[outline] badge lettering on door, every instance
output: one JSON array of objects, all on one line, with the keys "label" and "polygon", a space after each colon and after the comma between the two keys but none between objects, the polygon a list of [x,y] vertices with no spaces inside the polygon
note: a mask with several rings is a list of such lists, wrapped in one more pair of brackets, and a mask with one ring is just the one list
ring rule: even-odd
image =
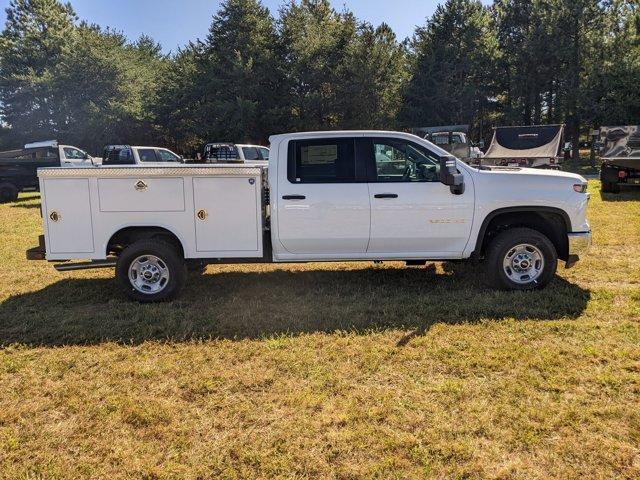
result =
[{"label": "badge lettering on door", "polygon": [[467,219],[432,219],[428,221],[433,224],[463,224],[467,223]]}]

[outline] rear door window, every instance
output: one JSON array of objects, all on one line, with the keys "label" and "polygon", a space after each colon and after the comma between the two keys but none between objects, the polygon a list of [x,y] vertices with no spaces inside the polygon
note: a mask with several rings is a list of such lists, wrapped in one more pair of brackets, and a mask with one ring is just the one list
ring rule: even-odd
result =
[{"label": "rear door window", "polygon": [[356,166],[355,143],[353,138],[325,138],[327,139],[297,140],[289,143],[288,162],[288,180],[293,183],[351,183],[356,182]]}]

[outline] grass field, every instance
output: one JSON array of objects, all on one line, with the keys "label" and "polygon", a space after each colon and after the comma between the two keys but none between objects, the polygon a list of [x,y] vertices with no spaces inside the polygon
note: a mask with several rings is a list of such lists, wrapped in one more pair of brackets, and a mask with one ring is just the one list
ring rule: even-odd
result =
[{"label": "grass field", "polygon": [[209,267],[203,278],[194,278],[178,302],[145,306],[125,301],[112,284],[110,270],[59,274],[46,262],[25,262],[24,250],[35,243],[41,228],[37,195],[23,195],[18,202],[0,206],[0,479],[106,478],[110,479],[305,478],[411,478],[588,479],[640,478],[640,189],[601,198],[598,182],[591,182],[591,217],[595,244],[589,255],[572,270],[559,269],[559,276],[545,291],[524,293],[493,292],[482,286],[482,271],[468,264],[439,264],[425,268],[405,268],[400,264],[330,264]]}]

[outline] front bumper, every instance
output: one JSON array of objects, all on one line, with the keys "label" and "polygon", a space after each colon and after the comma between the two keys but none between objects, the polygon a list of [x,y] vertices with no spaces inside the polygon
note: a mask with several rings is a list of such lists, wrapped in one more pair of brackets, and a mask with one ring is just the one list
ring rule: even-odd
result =
[{"label": "front bumper", "polygon": [[576,264],[579,260],[581,255],[585,254],[591,246],[592,242],[592,234],[590,230],[589,232],[568,233],[568,258],[566,262],[566,268],[570,268]]}]

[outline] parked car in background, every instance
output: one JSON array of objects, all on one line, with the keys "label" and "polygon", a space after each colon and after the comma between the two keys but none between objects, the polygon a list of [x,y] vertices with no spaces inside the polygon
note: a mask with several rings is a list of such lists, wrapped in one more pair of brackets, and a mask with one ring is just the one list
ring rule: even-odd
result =
[{"label": "parked car in background", "polygon": [[165,148],[140,146],[116,145],[107,145],[103,152],[102,165],[145,165],[149,166],[154,165],[178,164],[184,162],[183,158],[170,150]]},{"label": "parked car in background", "polygon": [[621,185],[640,185],[640,126],[609,126],[601,127],[598,142],[602,161],[601,170],[601,188],[603,192],[609,192],[618,193]]},{"label": "parked car in background", "polygon": [[554,169],[559,169],[563,155],[564,125],[536,125],[528,126],[495,127],[493,138],[486,152],[479,160],[482,165],[487,166],[524,167]]},{"label": "parked car in background", "polygon": [[208,163],[254,163],[266,165],[269,158],[269,148],[257,145],[242,144],[226,143],[223,142],[219,143],[210,143],[206,145],[203,150],[203,155],[201,161]]},{"label": "parked car in background", "polygon": [[[405,261],[410,265],[420,265],[428,261],[476,258],[484,260],[487,282],[495,288],[517,290],[540,289],[552,281],[560,258],[570,268],[589,247],[592,233],[586,217],[589,196],[585,178],[565,172],[519,168],[473,168],[424,139],[407,133],[372,131],[343,131],[282,134],[270,138],[273,153],[268,168],[258,165],[181,165],[174,168],[144,168],[129,165],[88,168],[41,169],[43,234],[39,246],[27,251],[27,258],[62,262],[55,267],[59,270],[116,267],[116,276],[124,292],[136,301],[151,302],[175,298],[186,280],[186,271],[211,263],[358,261]],[[65,263],[70,260],[85,260],[79,263]]]},{"label": "parked car in background", "polygon": [[94,159],[84,151],[74,146],[58,144],[56,140],[26,144],[22,149],[0,152],[0,202],[14,201],[18,198],[18,194],[23,191],[38,190],[39,186],[37,175],[37,167],[92,165]]}]

